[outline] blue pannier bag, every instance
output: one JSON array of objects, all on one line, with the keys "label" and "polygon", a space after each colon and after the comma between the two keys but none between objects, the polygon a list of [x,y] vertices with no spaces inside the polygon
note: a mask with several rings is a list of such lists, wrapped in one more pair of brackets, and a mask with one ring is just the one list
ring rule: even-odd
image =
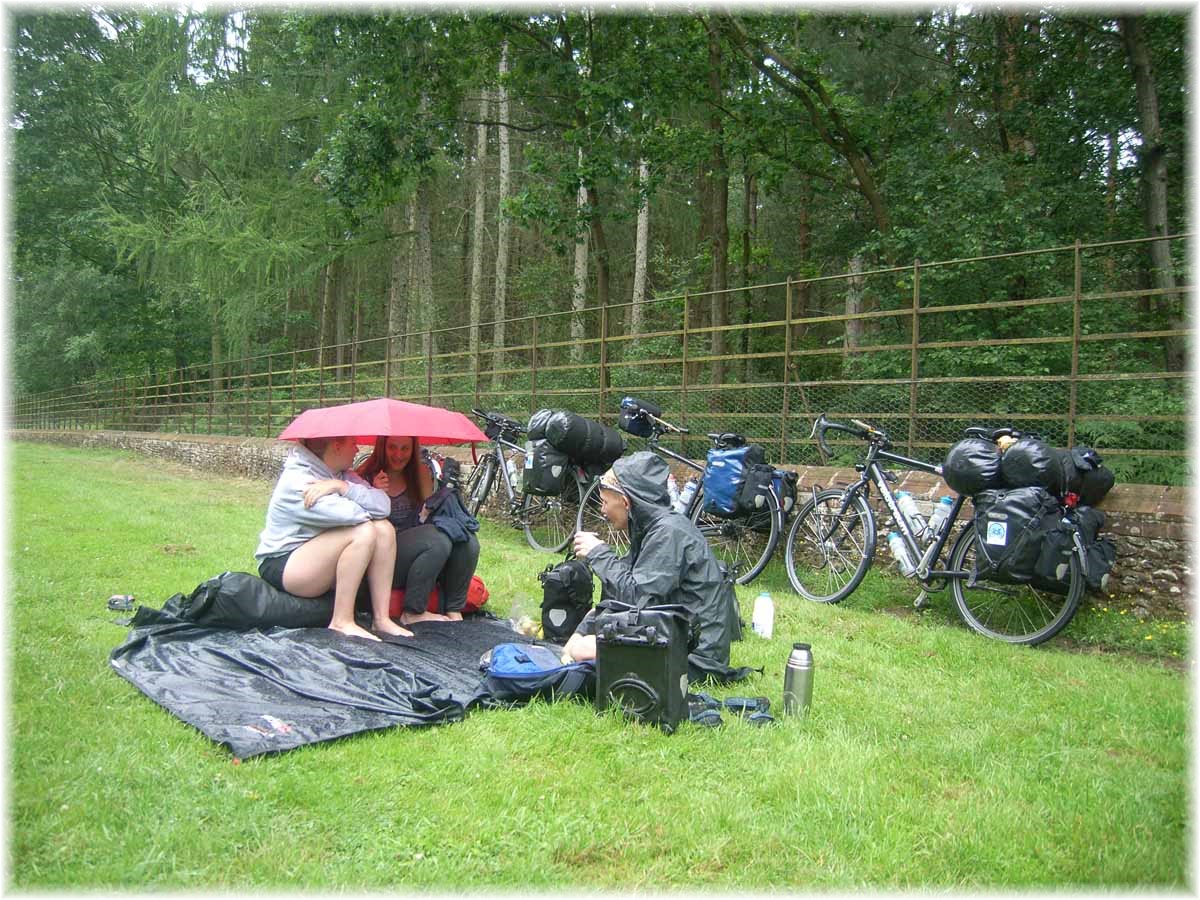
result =
[{"label": "blue pannier bag", "polygon": [[731,517],[739,514],[740,510],[738,501],[746,478],[746,470],[750,465],[765,463],[765,455],[761,446],[752,444],[726,449],[710,449],[707,455],[707,465],[703,478],[703,510],[707,513],[723,517]]},{"label": "blue pannier bag", "polygon": [[592,662],[563,663],[560,657],[561,649],[535,644],[503,643],[494,647],[481,665],[486,671],[485,690],[492,700],[504,702],[521,702],[537,697],[552,699],[579,694],[589,698],[595,695],[595,668]]}]

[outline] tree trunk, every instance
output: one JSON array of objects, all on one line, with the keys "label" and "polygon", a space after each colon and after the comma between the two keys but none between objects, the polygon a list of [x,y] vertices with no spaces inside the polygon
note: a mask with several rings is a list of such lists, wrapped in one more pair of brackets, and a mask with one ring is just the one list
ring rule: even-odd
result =
[{"label": "tree trunk", "polygon": [[[811,274],[809,265],[812,245],[811,209],[813,198],[811,177],[803,176],[800,180],[800,196],[798,213],[797,248],[801,277],[807,279]],[[805,281],[794,288],[792,315],[794,319],[802,319],[808,315],[810,292],[811,285]],[[807,331],[807,324],[797,325],[793,337],[798,341],[803,339]]]},{"label": "tree trunk", "polygon": [[321,300],[318,345],[318,367],[323,373],[328,357],[328,349],[330,310],[332,301],[331,297],[333,290],[333,270],[336,265],[336,259],[331,259],[326,265],[323,270],[321,289]]},{"label": "tree trunk", "polygon": [[[509,102],[505,80],[508,70],[508,46],[506,41],[502,46],[499,68],[499,83],[497,88],[498,154],[499,165],[497,247],[495,269],[493,346],[499,350],[491,355],[491,364],[494,372],[504,368],[504,347],[506,339],[507,293],[507,278],[509,258],[509,242],[511,223],[504,209],[510,190],[510,137],[507,125],[509,114]],[[493,377],[493,389],[499,386],[501,376]]]},{"label": "tree trunk", "polygon": [[222,358],[222,333],[219,303],[213,300],[209,302],[211,309],[210,328],[211,332],[210,347],[210,368],[212,401],[214,408],[220,408],[224,403],[223,389],[224,385]]},{"label": "tree trunk", "polygon": [[639,162],[639,203],[636,230],[635,257],[635,266],[633,278],[633,292],[628,329],[628,334],[640,334],[644,327],[644,307],[646,299],[646,287],[648,256],[649,222],[649,199],[648,194],[649,162],[642,158]]},{"label": "tree trunk", "polygon": [[388,352],[394,358],[404,355],[404,335],[407,329],[407,319],[410,261],[411,253],[407,249],[411,242],[411,233],[408,229],[407,217],[398,203],[389,208],[388,219],[393,234],[387,309]]},{"label": "tree trunk", "polygon": [[[1143,211],[1148,236],[1165,236],[1169,233],[1167,152],[1159,115],[1159,104],[1153,70],[1140,16],[1119,17],[1118,23],[1135,83],[1142,144],[1139,153],[1143,184]],[[1152,276],[1155,288],[1165,293],[1156,300],[1157,309],[1166,312],[1170,329],[1179,329],[1185,327],[1179,312],[1181,304],[1174,292],[1176,284],[1169,243],[1165,241],[1152,241],[1149,245]],[[1186,350],[1182,337],[1164,338],[1165,365],[1169,371],[1181,371],[1186,365]]]},{"label": "tree trunk", "polygon": [[[1024,66],[1020,58],[1021,49],[1027,38],[1025,16],[1020,13],[998,13],[996,19],[996,43],[998,74],[995,83],[997,120],[1000,146],[1003,152],[1018,154],[1026,158],[1032,158],[1035,152],[1035,145],[1018,121],[1018,112],[1024,101],[1024,87],[1027,80]],[[1034,36],[1041,29],[1035,11],[1029,29]]]},{"label": "tree trunk", "polygon": [[414,210],[415,214],[414,282],[416,306],[419,317],[419,326],[422,331],[422,352],[428,358],[437,353],[437,341],[431,330],[437,323],[433,292],[433,269],[431,227],[431,184],[427,175],[418,184]]},{"label": "tree trunk", "polygon": [[471,267],[469,313],[469,349],[473,365],[477,364],[479,348],[479,327],[483,294],[484,220],[486,212],[485,179],[485,165],[487,150],[487,122],[489,111],[489,96],[486,90],[480,100],[479,113],[480,124],[476,127],[476,145],[474,183],[474,214],[471,253]]},{"label": "tree trunk", "polygon": [[345,367],[346,363],[345,355],[347,339],[346,334],[347,292],[347,282],[353,273],[340,266],[335,281],[335,291],[333,300],[335,373],[338,381],[343,381],[346,377]]},{"label": "tree trunk", "polygon": [[[726,326],[729,322],[728,268],[729,237],[728,226],[728,197],[729,179],[723,140],[723,116],[722,57],[721,48],[715,28],[710,24],[708,28],[708,47],[709,57],[708,80],[710,107],[708,126],[711,147],[710,168],[711,202],[710,209],[711,221],[709,229],[712,237],[712,263],[709,281],[712,326]],[[714,331],[712,335],[711,347],[714,357],[726,354],[727,338],[725,331]],[[714,360],[712,366],[712,382],[717,385],[725,383],[725,360]],[[722,404],[719,391],[710,393],[710,409],[719,410]]]},{"label": "tree trunk", "polygon": [[[855,255],[850,261],[850,271],[857,274],[847,280],[845,307],[845,315],[850,316],[857,316],[863,312],[863,293],[864,279],[856,273],[861,273],[863,269],[863,257]],[[854,351],[861,345],[863,332],[863,319],[848,318],[845,323],[845,341],[844,348],[846,352]]]},{"label": "tree trunk", "polygon": [[[586,293],[588,273],[588,231],[579,228],[586,212],[588,196],[586,188],[580,175],[577,192],[577,215],[575,227],[574,262],[572,305],[575,314],[571,316],[570,327],[571,344],[570,355],[572,362],[580,362],[583,357],[583,341],[585,334],[582,312],[586,305]],[[582,173],[583,163],[583,149],[578,149],[578,168]]]},{"label": "tree trunk", "polygon": [[[751,282],[752,238],[756,217],[757,195],[755,176],[748,171],[743,173],[742,217],[741,278],[743,290],[740,295],[742,311],[741,321],[743,326],[748,326],[753,320],[752,292],[748,289]],[[741,334],[741,352],[744,356],[750,353],[750,328],[743,327]],[[747,358],[742,360],[743,366],[743,381],[751,381],[751,361]]]}]

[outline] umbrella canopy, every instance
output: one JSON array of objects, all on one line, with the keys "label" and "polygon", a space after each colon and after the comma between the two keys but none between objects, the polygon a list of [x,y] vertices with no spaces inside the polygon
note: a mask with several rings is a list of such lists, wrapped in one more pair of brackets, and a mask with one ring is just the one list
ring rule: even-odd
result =
[{"label": "umbrella canopy", "polygon": [[488,440],[481,430],[463,414],[440,408],[386,398],[307,410],[296,417],[278,437],[283,440],[356,435],[360,443],[370,443],[380,436],[415,436],[424,444],[450,444]]}]

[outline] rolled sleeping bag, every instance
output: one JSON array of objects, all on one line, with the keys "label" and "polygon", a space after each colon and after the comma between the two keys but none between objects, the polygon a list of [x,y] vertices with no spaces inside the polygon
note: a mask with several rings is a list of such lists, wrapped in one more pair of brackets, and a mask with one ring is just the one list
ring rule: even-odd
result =
[{"label": "rolled sleeping bag", "polygon": [[973,437],[960,440],[950,448],[943,463],[943,478],[950,488],[960,494],[971,495],[1000,486],[1000,466],[1001,460],[998,446],[995,442],[981,438]]},{"label": "rolled sleeping bag", "polygon": [[1011,488],[1040,487],[1059,497],[1062,493],[1064,473],[1061,452],[1036,437],[1024,436],[1009,446],[1000,457],[1000,476],[1004,486]]},{"label": "rolled sleeping bag", "polygon": [[558,449],[579,463],[611,463],[625,452],[625,442],[622,436],[614,429],[566,410],[559,410],[549,417],[545,425],[546,439]]},{"label": "rolled sleeping bag", "polygon": [[555,410],[543,408],[538,410],[530,417],[527,428],[527,439],[531,441],[541,440],[546,438],[545,426],[548,420],[556,411]]}]

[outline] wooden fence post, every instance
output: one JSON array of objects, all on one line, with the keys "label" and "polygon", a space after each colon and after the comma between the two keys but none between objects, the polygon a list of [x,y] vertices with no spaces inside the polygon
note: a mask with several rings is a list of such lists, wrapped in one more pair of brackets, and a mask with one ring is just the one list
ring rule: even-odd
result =
[{"label": "wooden fence post", "polygon": [[792,280],[789,274],[786,279],[785,296],[785,331],[782,386],[781,422],[779,464],[783,464],[787,458],[788,427],[789,411],[789,379],[792,332],[792,311],[793,295]]},{"label": "wooden fence post", "polygon": [[911,335],[909,426],[908,430],[907,451],[909,456],[913,456],[916,433],[919,366],[919,350],[920,328],[919,320],[920,300],[920,259],[914,259],[913,268],[912,320]]},{"label": "wooden fence post", "polygon": [[432,405],[433,364],[432,343],[432,329],[427,329],[425,336],[426,374],[426,391],[427,405]]},{"label": "wooden fence post", "polygon": [[599,375],[599,399],[598,420],[603,421],[608,380],[607,359],[608,305],[603,305],[601,309],[600,334]]},{"label": "wooden fence post", "polygon": [[538,356],[538,330],[539,318],[535,316],[532,321],[531,362],[531,404],[530,413],[537,409],[537,378]]},{"label": "wooden fence post", "polygon": [[1081,311],[1082,277],[1081,242],[1077,239],[1074,245],[1073,322],[1072,343],[1071,374],[1069,390],[1067,448],[1073,446],[1075,442],[1078,393],[1079,361],[1081,337]]},{"label": "wooden fence post", "polygon": [[689,313],[690,301],[689,294],[685,291],[683,301],[682,367],[681,382],[681,426],[687,428],[687,401],[688,379],[689,331]]}]

